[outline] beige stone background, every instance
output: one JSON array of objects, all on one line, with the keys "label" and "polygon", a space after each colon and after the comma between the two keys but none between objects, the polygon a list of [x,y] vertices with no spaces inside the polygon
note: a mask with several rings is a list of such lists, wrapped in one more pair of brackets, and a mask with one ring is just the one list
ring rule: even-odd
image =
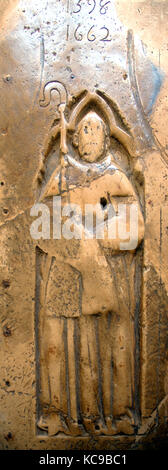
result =
[{"label": "beige stone background", "polygon": [[[71,443],[65,438],[48,441],[45,437],[36,438],[35,424],[36,416],[35,328],[34,319],[35,256],[28,232],[30,221],[27,216],[22,226],[22,214],[25,207],[31,207],[34,201],[34,189],[33,182],[39,169],[40,153],[44,140],[43,129],[48,130],[53,117],[53,109],[45,116],[31,104],[36,97],[39,87],[40,69],[36,67],[39,62],[39,30],[33,35],[30,44],[27,35],[29,25],[24,15],[25,5],[28,9],[32,3],[27,0],[0,0],[0,45],[1,49],[0,68],[0,86],[1,102],[0,123],[1,181],[6,183],[0,186],[0,216],[1,230],[0,247],[1,275],[1,320],[0,341],[1,355],[0,448],[4,449],[38,448],[70,448]],[[147,222],[145,246],[142,330],[142,363],[141,402],[144,425],[151,415],[156,412],[156,400],[162,401],[168,392],[168,378],[164,361],[166,356],[165,343],[165,332],[167,325],[165,321],[168,289],[168,195],[167,188],[168,170],[167,166],[168,160],[168,30],[168,0],[153,1],[116,0],[116,9],[120,19],[128,29],[132,29],[142,40],[147,48],[147,53],[152,62],[164,72],[164,81],[150,117],[150,121],[155,137],[161,143],[162,155],[152,152],[145,163],[139,161],[146,180],[146,218]],[[113,438],[112,442],[104,437],[102,441],[91,439],[87,442],[87,448],[129,448],[134,438]],[[76,439],[72,445],[76,448],[83,448],[82,440]],[[22,162],[17,165],[13,157],[19,155],[23,151]],[[38,17],[37,1],[33,3],[32,13]],[[10,81],[12,68],[15,73],[15,82]],[[163,346],[160,353],[156,346],[158,341]],[[164,407],[163,417],[166,421],[168,414]],[[30,53],[32,63],[27,62]],[[9,93],[12,85],[15,92]],[[29,133],[24,132],[28,124]],[[160,394],[158,382],[162,384]],[[36,149],[36,159],[32,152]],[[151,273],[154,266],[155,276]],[[146,361],[149,354],[151,361]],[[19,212],[20,216],[13,220]],[[20,301],[22,294],[24,301]],[[8,214],[3,210],[7,208]],[[8,285],[10,278],[12,282]]]},{"label": "beige stone background", "polygon": [[[133,30],[141,39],[147,47],[148,56],[155,65],[165,72],[165,80],[153,111],[151,119],[151,125],[155,133],[165,150],[168,150],[168,135],[167,131],[168,119],[168,94],[167,90],[168,82],[168,10],[168,0],[143,0],[139,1],[135,0],[116,0],[115,3],[117,12],[120,19],[127,28]],[[17,22],[17,13],[16,8],[19,3],[19,0],[1,0],[0,5],[1,31],[1,36],[3,36],[4,32],[13,28],[15,22]]]},{"label": "beige stone background", "polygon": [[153,63],[165,72],[165,80],[152,113],[151,121],[150,122],[154,132],[166,151],[168,150],[168,136],[167,132],[168,116],[168,93],[167,89],[168,85],[168,43],[167,39],[168,35],[168,0],[162,0],[159,1],[153,0],[138,1],[134,0],[116,0],[116,6],[119,17],[128,29],[132,29],[141,39],[146,46],[148,55]]}]

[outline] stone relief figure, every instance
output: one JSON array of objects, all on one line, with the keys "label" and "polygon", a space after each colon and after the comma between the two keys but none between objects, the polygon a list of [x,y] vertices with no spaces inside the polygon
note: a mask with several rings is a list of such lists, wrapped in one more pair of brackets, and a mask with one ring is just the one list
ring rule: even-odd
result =
[{"label": "stone relief figure", "polygon": [[[54,133],[53,146],[61,132],[61,161],[44,182],[39,199],[51,209],[53,196],[60,196],[62,210],[67,204],[77,204],[81,206],[82,218],[77,227],[80,232],[85,222],[85,206],[91,204],[96,206],[101,219],[102,213],[105,221],[104,238],[75,237],[70,239],[39,240],[37,250],[37,289],[40,305],[38,314],[39,324],[38,333],[39,355],[39,392],[38,429],[45,431],[50,435],[55,435],[60,432],[70,435],[79,435],[84,436],[88,433],[110,435],[121,433],[133,434],[136,423],[135,360],[136,342],[135,321],[134,314],[140,297],[141,253],[139,247],[144,237],[144,222],[138,195],[132,183],[121,166],[116,161],[110,149],[110,140],[111,132],[128,150],[130,143],[130,135],[115,125],[112,112],[99,96],[89,97],[87,93],[79,101],[68,124],[64,117],[65,104],[60,105],[61,122],[59,131]],[[107,224],[108,206],[113,207],[110,223],[119,222],[118,204],[121,202],[128,205],[132,203],[136,204],[138,215],[138,233],[137,248],[130,250],[122,249],[119,236],[109,239],[107,235],[108,229]],[[49,157],[51,150],[51,139],[49,136],[47,151]],[[93,214],[93,226],[96,227],[95,214]],[[65,211],[64,220],[66,225],[68,215]],[[66,142],[67,128],[69,132],[69,140]],[[112,122],[108,117],[111,113]]]}]

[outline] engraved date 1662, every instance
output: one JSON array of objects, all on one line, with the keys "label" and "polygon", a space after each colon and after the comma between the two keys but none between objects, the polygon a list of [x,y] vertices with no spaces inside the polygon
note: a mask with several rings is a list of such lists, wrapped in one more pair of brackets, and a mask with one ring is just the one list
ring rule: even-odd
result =
[{"label": "engraved date 1662", "polygon": [[[113,40],[111,39],[109,29],[105,26],[101,27],[98,32],[99,33],[96,37],[96,29],[95,31],[96,26],[95,25],[91,26],[85,36],[84,33],[80,30],[81,26],[80,22],[74,32],[74,37],[76,41],[81,41],[87,37],[87,39],[89,42],[93,42],[97,39],[100,41],[106,42],[110,42]],[[67,27],[67,40],[69,39],[69,35],[70,31],[69,28],[69,24]]]}]

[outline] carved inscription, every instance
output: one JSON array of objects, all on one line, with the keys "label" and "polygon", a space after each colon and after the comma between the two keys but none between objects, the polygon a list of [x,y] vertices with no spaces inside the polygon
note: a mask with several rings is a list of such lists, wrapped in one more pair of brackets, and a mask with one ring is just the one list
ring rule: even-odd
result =
[{"label": "carved inscription", "polygon": [[[90,42],[98,41],[105,42],[111,42],[112,40],[111,34],[109,29],[106,25],[100,26],[96,23],[92,24],[87,30],[80,20],[80,16],[84,8],[86,9],[89,5],[91,8],[85,13],[88,14],[88,18],[92,18],[92,13],[96,10],[96,15],[100,15],[100,17],[105,16],[111,4],[111,1],[99,0],[100,1],[92,0],[87,0],[85,3],[84,0],[80,0],[75,3],[74,8],[71,13],[79,18],[79,22],[73,32],[73,30],[68,23],[67,28],[67,33],[66,40],[75,38],[76,41],[80,42],[87,39],[89,43]],[[69,12],[69,5],[68,10]]]},{"label": "carved inscription", "polygon": [[107,13],[109,6],[111,3],[111,1],[109,0],[98,0],[100,1],[94,0],[87,0],[85,3],[83,0],[79,0],[77,1],[76,2],[75,8],[73,11],[74,14],[80,13],[83,6],[85,8],[87,4],[92,7],[91,8],[89,12],[88,10],[89,15],[91,15],[97,6],[97,8],[98,10],[101,15],[105,15]]},{"label": "carved inscription", "polygon": [[[74,36],[77,41],[81,41],[86,37],[89,42],[94,42],[97,38],[96,33],[96,29],[95,25],[92,26],[86,34],[86,36],[80,31],[81,25],[79,23],[74,33]],[[108,41],[108,42],[113,40],[109,36],[110,33],[109,30],[106,26],[102,26],[98,32],[102,31],[102,37],[99,38],[99,41],[104,41],[104,42]]]}]

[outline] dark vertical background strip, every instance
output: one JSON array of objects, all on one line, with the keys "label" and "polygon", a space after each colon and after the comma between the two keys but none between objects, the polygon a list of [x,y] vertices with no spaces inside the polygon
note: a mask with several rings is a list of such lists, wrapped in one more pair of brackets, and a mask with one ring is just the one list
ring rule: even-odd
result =
[{"label": "dark vertical background strip", "polygon": [[[41,413],[40,400],[40,361],[39,340],[39,319],[40,297],[40,250],[37,246],[36,249],[36,275],[35,296],[35,316],[34,320],[35,326],[35,355],[36,377],[36,409],[37,421],[39,418]],[[37,426],[36,429],[37,434],[41,434],[41,432]]]},{"label": "dark vertical background strip", "polygon": [[135,390],[134,395],[135,415],[135,425],[137,428],[140,424],[141,417],[140,406],[140,332],[141,310],[141,299],[142,277],[142,255],[140,251],[137,255],[135,267],[135,309],[134,326],[135,342],[135,353],[134,372],[134,376]]}]

